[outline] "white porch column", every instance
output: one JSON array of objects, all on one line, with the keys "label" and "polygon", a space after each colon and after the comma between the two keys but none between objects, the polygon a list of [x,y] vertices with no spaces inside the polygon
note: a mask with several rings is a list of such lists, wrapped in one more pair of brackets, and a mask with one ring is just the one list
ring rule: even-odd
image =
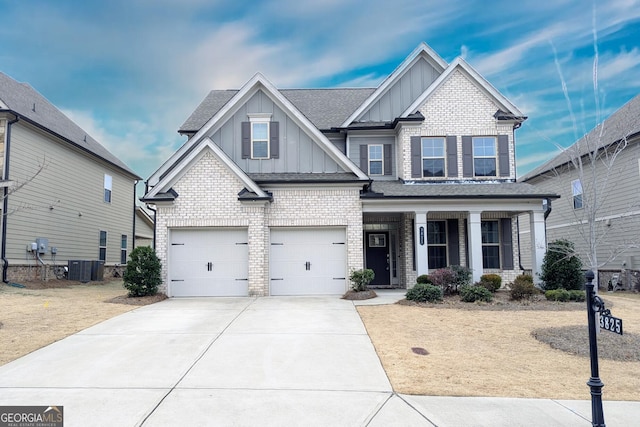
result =
[{"label": "white porch column", "polygon": [[468,249],[469,257],[469,265],[472,270],[472,282],[474,283],[479,281],[483,273],[482,247],[481,222],[481,211],[469,211],[469,251]]},{"label": "white porch column", "polygon": [[536,284],[540,283],[539,275],[541,274],[543,260],[546,250],[546,235],[544,213],[542,212],[536,212],[534,211],[529,213],[530,217],[531,243],[532,244],[531,253],[532,258],[531,262],[533,279]]},{"label": "white porch column", "polygon": [[416,269],[417,275],[428,274],[427,238],[427,212],[416,212],[415,215],[415,248],[414,248],[416,256]]}]

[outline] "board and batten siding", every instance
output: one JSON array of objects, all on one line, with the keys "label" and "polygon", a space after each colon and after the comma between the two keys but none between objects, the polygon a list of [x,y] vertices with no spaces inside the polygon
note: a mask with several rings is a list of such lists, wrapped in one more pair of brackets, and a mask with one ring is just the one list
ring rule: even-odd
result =
[{"label": "board and batten siding", "polygon": [[[210,137],[245,173],[330,173],[343,172],[342,168],[302,129],[262,91],[258,91],[243,105],[219,128]],[[242,123],[249,121],[249,114],[257,114],[260,113],[270,113],[272,122],[279,122],[279,157],[274,159],[258,159],[242,158],[241,141]]]},{"label": "board and batten siding", "polygon": [[[100,230],[107,231],[107,265],[120,263],[121,247],[121,235],[127,235],[127,257],[133,248],[134,194],[134,178],[118,169],[63,142],[55,140],[46,133],[23,122],[12,125],[10,163],[10,178],[20,183],[33,177],[42,162],[46,165],[40,174],[18,191],[10,195],[8,201],[7,234],[7,257],[11,265],[25,264],[27,260],[26,245],[39,237],[48,238],[50,247],[54,246],[58,250],[56,261],[63,264],[70,259],[98,260]],[[112,192],[111,203],[104,202],[104,174],[112,175]],[[50,249],[43,258],[48,264],[51,260]]]},{"label": "board and batten siding", "polygon": [[[348,156],[356,165],[360,165],[362,169],[360,157],[361,155],[361,146],[376,145],[381,145],[389,147],[390,151],[388,158],[384,158],[384,166],[386,171],[389,172],[382,175],[372,175],[371,178],[378,179],[396,179],[395,142],[395,136],[349,136],[349,151]],[[362,171],[368,173],[368,166]]]}]

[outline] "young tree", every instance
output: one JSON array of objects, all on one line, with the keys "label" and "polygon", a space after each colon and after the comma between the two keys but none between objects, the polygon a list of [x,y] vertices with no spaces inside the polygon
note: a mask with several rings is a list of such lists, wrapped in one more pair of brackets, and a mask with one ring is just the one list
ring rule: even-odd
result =
[{"label": "young tree", "polygon": [[540,277],[544,284],[543,289],[548,290],[562,289],[571,290],[580,290],[584,282],[584,276],[582,272],[582,264],[579,258],[574,255],[567,255],[574,252],[574,244],[568,240],[562,239],[553,242],[546,253],[542,265],[542,273]]}]

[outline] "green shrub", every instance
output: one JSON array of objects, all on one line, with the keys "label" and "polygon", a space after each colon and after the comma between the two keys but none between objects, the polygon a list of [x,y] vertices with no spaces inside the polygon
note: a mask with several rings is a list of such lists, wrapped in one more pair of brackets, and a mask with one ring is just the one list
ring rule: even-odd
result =
[{"label": "green shrub", "polygon": [[582,264],[579,258],[575,254],[574,244],[568,240],[560,239],[551,243],[544,257],[541,272],[540,278],[543,282],[543,288],[546,290],[560,289],[577,290],[581,289],[585,280],[582,270]]},{"label": "green shrub", "polygon": [[472,270],[465,266],[455,265],[448,267],[454,272],[455,276],[455,284],[456,290],[462,287],[462,286],[466,286],[471,284],[472,274]]},{"label": "green shrub", "polygon": [[478,282],[472,286],[464,286],[460,289],[460,293],[461,301],[466,302],[474,302],[478,301],[491,302],[493,298],[493,293],[486,288],[482,286]]},{"label": "green shrub", "polygon": [[510,295],[512,300],[519,300],[527,298],[530,298],[534,295],[538,294],[539,290],[534,286],[532,276],[528,275],[519,275],[510,286]]},{"label": "green shrub", "polygon": [[545,297],[547,300],[554,301],[564,302],[569,301],[570,297],[570,292],[564,289],[552,289],[554,290],[549,290],[545,292]]},{"label": "green shrub", "polygon": [[441,288],[437,286],[430,284],[418,283],[411,289],[406,293],[406,299],[418,302],[437,302],[442,301],[443,297],[443,292]]},{"label": "green shrub", "polygon": [[151,295],[156,295],[158,286],[162,283],[161,274],[161,263],[154,250],[148,246],[134,248],[130,255],[130,259],[127,263],[123,276],[123,285],[128,291],[130,297],[137,297]]},{"label": "green shrub", "polygon": [[440,287],[445,295],[454,294],[457,290],[456,273],[452,270],[448,268],[442,268],[434,271],[429,275],[429,277],[433,285]]},{"label": "green shrub", "polygon": [[374,278],[376,273],[371,269],[363,269],[359,270],[353,270],[349,278],[352,284],[352,289],[357,292],[366,291],[368,286]]},{"label": "green shrub", "polygon": [[419,276],[418,275],[416,282],[420,284],[432,284],[431,280],[428,274],[424,274]]},{"label": "green shrub", "polygon": [[586,296],[585,291],[579,290],[570,290],[569,292],[570,296],[569,299],[570,301],[581,302],[585,302],[586,300]]},{"label": "green shrub", "polygon": [[491,292],[496,292],[501,287],[502,279],[500,275],[494,274],[486,274],[481,276],[480,280],[479,285],[486,288]]}]

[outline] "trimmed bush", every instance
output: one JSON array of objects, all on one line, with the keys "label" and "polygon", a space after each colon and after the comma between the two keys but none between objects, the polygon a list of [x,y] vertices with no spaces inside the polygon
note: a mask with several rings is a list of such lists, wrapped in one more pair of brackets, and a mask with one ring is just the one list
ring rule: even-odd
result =
[{"label": "trimmed bush", "polygon": [[430,284],[418,283],[411,289],[406,293],[406,299],[418,302],[437,302],[442,301],[443,297],[443,292],[441,288],[437,286]]},{"label": "trimmed bush", "polygon": [[477,283],[472,286],[464,286],[460,289],[460,293],[461,301],[466,302],[477,302],[475,301],[491,302],[493,298],[493,293],[486,288]]},{"label": "trimmed bush", "polygon": [[562,239],[552,242],[544,256],[540,278],[543,282],[543,288],[546,290],[563,289],[572,290],[577,290],[581,289],[585,281],[584,275],[582,271],[582,264],[579,258],[575,254],[574,244],[567,240]]},{"label": "trimmed bush", "polygon": [[471,285],[472,274],[472,270],[468,267],[457,265],[453,265],[449,267],[455,274],[455,290],[459,289],[463,286]]},{"label": "trimmed bush", "polygon": [[448,268],[441,268],[443,269],[438,269],[432,272],[429,277],[433,285],[440,287],[445,295],[454,294],[457,290],[457,285],[456,281],[457,277],[454,271]]},{"label": "trimmed bush", "polygon": [[352,272],[349,278],[352,284],[352,289],[357,292],[366,291],[368,286],[374,278],[376,273],[371,269],[363,269],[359,270],[352,271]]},{"label": "trimmed bush", "polygon": [[494,274],[486,274],[481,276],[479,284],[480,286],[484,287],[493,293],[497,291],[501,287],[502,279],[500,275]]},{"label": "trimmed bush", "polygon": [[156,294],[158,286],[162,283],[161,274],[161,263],[155,252],[151,247],[143,246],[134,248],[130,255],[130,259],[127,263],[123,276],[123,285],[128,291],[130,297],[138,297]]},{"label": "trimmed bush", "polygon": [[527,298],[530,298],[534,295],[538,294],[539,290],[534,286],[532,276],[523,274],[516,277],[513,283],[509,286],[510,288],[511,300],[519,300]]},{"label": "trimmed bush", "polygon": [[545,292],[545,297],[547,300],[554,301],[564,302],[569,301],[570,297],[570,292],[564,289],[555,289],[553,290],[549,290]]},{"label": "trimmed bush", "polygon": [[424,274],[419,276],[418,275],[416,282],[420,284],[432,284],[431,280],[428,274]]},{"label": "trimmed bush", "polygon": [[570,301],[581,302],[585,302],[586,300],[586,295],[585,291],[579,290],[570,290],[569,292],[570,296],[569,299]]}]

